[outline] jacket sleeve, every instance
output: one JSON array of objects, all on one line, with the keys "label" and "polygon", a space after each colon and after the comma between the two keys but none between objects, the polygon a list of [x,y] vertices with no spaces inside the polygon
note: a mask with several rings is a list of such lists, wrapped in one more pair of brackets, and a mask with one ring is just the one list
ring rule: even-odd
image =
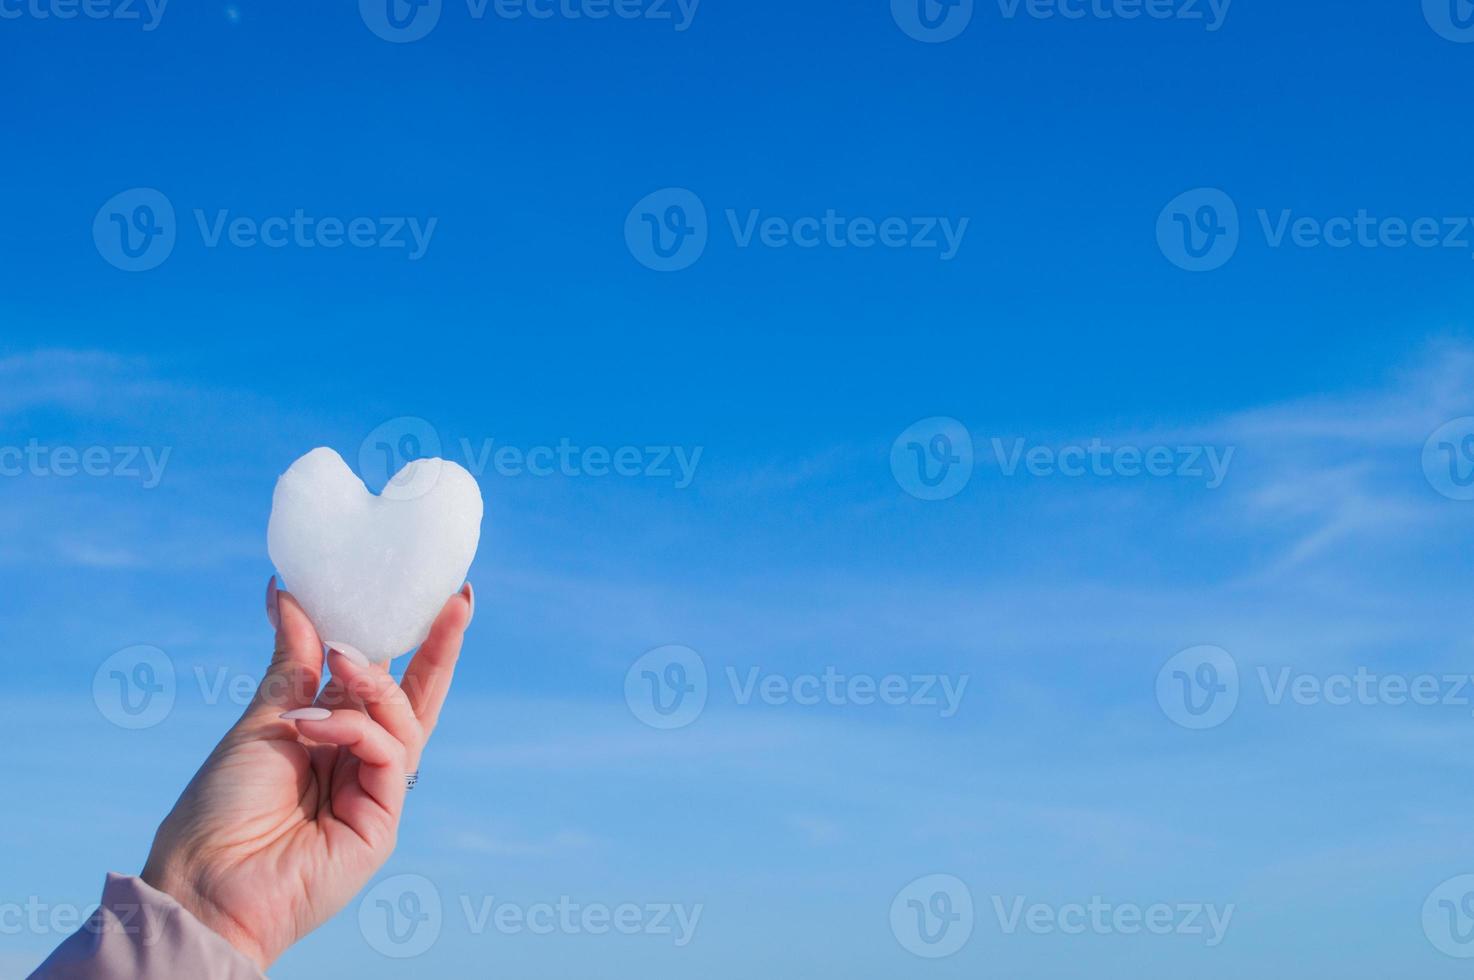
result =
[{"label": "jacket sleeve", "polygon": [[193,980],[262,980],[263,975],[251,961],[166,894],[133,877],[109,873],[98,910],[32,974],[30,980],[115,980],[189,977]]}]

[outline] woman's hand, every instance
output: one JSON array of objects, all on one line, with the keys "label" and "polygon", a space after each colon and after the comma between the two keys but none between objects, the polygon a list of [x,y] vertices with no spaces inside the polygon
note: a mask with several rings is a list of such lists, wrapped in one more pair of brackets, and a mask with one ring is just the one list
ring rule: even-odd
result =
[{"label": "woman's hand", "polygon": [[334,650],[327,656],[332,678],[320,693],[323,644],[300,606],[288,593],[275,591],[274,578],[268,590],[268,612],[277,629],[274,658],[250,706],[202,766],[158,831],[142,879],[167,894],[265,970],[281,953],[344,907],[388,858],[394,847],[405,798],[407,773],[414,773],[447,694],[474,602],[469,584],[448,601],[406,671],[402,688],[383,665],[370,664],[357,653]]}]

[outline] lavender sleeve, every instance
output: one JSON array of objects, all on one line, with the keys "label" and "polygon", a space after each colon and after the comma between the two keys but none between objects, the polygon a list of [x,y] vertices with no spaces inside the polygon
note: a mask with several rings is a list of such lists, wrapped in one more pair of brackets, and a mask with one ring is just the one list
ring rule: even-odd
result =
[{"label": "lavender sleeve", "polygon": [[114,980],[188,977],[192,980],[262,980],[263,974],[251,961],[167,895],[135,877],[109,873],[98,910],[32,974],[30,980]]}]

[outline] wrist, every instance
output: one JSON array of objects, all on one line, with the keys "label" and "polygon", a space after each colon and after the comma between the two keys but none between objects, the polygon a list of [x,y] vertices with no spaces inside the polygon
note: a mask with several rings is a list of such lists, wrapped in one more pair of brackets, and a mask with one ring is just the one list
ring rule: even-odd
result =
[{"label": "wrist", "polygon": [[207,898],[192,876],[155,861],[152,855],[139,876],[144,883],[171,898],[200,923],[221,937],[264,974],[273,958],[267,956],[260,942],[231,916]]}]

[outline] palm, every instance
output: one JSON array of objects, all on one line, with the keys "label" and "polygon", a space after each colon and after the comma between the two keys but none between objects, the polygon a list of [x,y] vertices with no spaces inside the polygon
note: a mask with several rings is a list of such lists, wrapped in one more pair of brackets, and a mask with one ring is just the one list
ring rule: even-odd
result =
[{"label": "palm", "polygon": [[[404,772],[413,771],[444,694],[470,606],[452,599],[405,677],[412,694],[406,695],[383,668],[335,662],[335,677],[311,701],[325,708],[349,705],[326,719],[294,722],[280,719],[282,704],[265,691],[209,757],[161,828],[143,878],[162,888],[265,967],[285,949],[344,907],[392,853],[403,803]],[[279,640],[294,630],[321,655],[321,647],[300,609],[283,593]],[[307,672],[283,688],[317,691],[310,657],[281,658],[290,670]],[[391,739],[373,722],[376,717],[404,741]]]}]

